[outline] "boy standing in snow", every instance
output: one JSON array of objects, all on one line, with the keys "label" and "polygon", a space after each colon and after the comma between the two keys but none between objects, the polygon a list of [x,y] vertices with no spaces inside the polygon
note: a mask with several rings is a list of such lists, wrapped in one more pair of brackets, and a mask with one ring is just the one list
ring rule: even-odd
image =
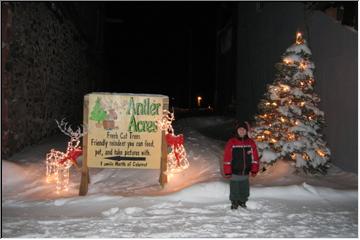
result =
[{"label": "boy standing in snow", "polygon": [[230,209],[237,209],[239,205],[244,208],[246,208],[246,203],[248,199],[249,195],[249,173],[251,172],[252,176],[256,176],[256,175],[259,170],[259,159],[256,145],[254,141],[248,137],[248,123],[237,123],[235,129],[235,137],[231,138],[227,143],[225,148],[224,157],[224,163],[223,168],[226,178],[230,178],[230,199],[232,204]]}]

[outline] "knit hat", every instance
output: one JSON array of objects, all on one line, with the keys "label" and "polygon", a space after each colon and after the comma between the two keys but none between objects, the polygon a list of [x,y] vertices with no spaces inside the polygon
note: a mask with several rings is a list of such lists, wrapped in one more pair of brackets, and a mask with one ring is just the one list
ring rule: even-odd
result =
[{"label": "knit hat", "polygon": [[249,127],[247,123],[245,122],[241,122],[237,121],[235,124],[235,131],[237,131],[237,129],[242,127],[243,128],[247,131],[249,131],[248,127]]}]

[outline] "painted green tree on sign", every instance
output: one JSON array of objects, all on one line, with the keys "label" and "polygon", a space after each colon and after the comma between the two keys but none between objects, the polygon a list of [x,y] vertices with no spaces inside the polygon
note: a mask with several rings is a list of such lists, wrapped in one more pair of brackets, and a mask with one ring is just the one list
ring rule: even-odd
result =
[{"label": "painted green tree on sign", "polygon": [[91,113],[90,119],[96,121],[99,123],[103,121],[107,116],[107,114],[106,112],[101,105],[100,101],[100,97],[99,99],[98,97],[95,103],[95,104]]}]

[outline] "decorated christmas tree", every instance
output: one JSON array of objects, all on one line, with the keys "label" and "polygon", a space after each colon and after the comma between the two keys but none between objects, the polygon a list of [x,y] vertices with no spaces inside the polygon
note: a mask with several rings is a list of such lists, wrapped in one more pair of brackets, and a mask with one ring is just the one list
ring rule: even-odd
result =
[{"label": "decorated christmas tree", "polygon": [[96,121],[98,123],[100,123],[106,118],[107,114],[106,112],[101,105],[100,98],[97,98],[97,99],[91,113],[90,119]]},{"label": "decorated christmas tree", "polygon": [[276,73],[274,83],[267,86],[267,91],[264,98],[259,103],[259,113],[255,118],[256,123],[253,130],[253,134],[262,157],[261,162],[266,165],[271,164],[280,159],[295,161],[296,167],[301,168],[306,172],[316,173],[317,172],[325,173],[328,166],[330,151],[327,147],[320,130],[324,127],[324,113],[317,106],[320,99],[314,92],[314,73],[315,66],[311,59],[311,51],[303,38],[301,33],[297,33],[295,43],[287,49],[281,58],[281,62],[276,64]]}]

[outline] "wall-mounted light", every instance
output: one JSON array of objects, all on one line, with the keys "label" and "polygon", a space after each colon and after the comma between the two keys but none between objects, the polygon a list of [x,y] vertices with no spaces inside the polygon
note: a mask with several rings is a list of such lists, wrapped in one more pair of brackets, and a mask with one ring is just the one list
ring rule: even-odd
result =
[{"label": "wall-mounted light", "polygon": [[201,102],[202,98],[201,96],[197,96],[197,104],[199,108],[201,106]]}]

